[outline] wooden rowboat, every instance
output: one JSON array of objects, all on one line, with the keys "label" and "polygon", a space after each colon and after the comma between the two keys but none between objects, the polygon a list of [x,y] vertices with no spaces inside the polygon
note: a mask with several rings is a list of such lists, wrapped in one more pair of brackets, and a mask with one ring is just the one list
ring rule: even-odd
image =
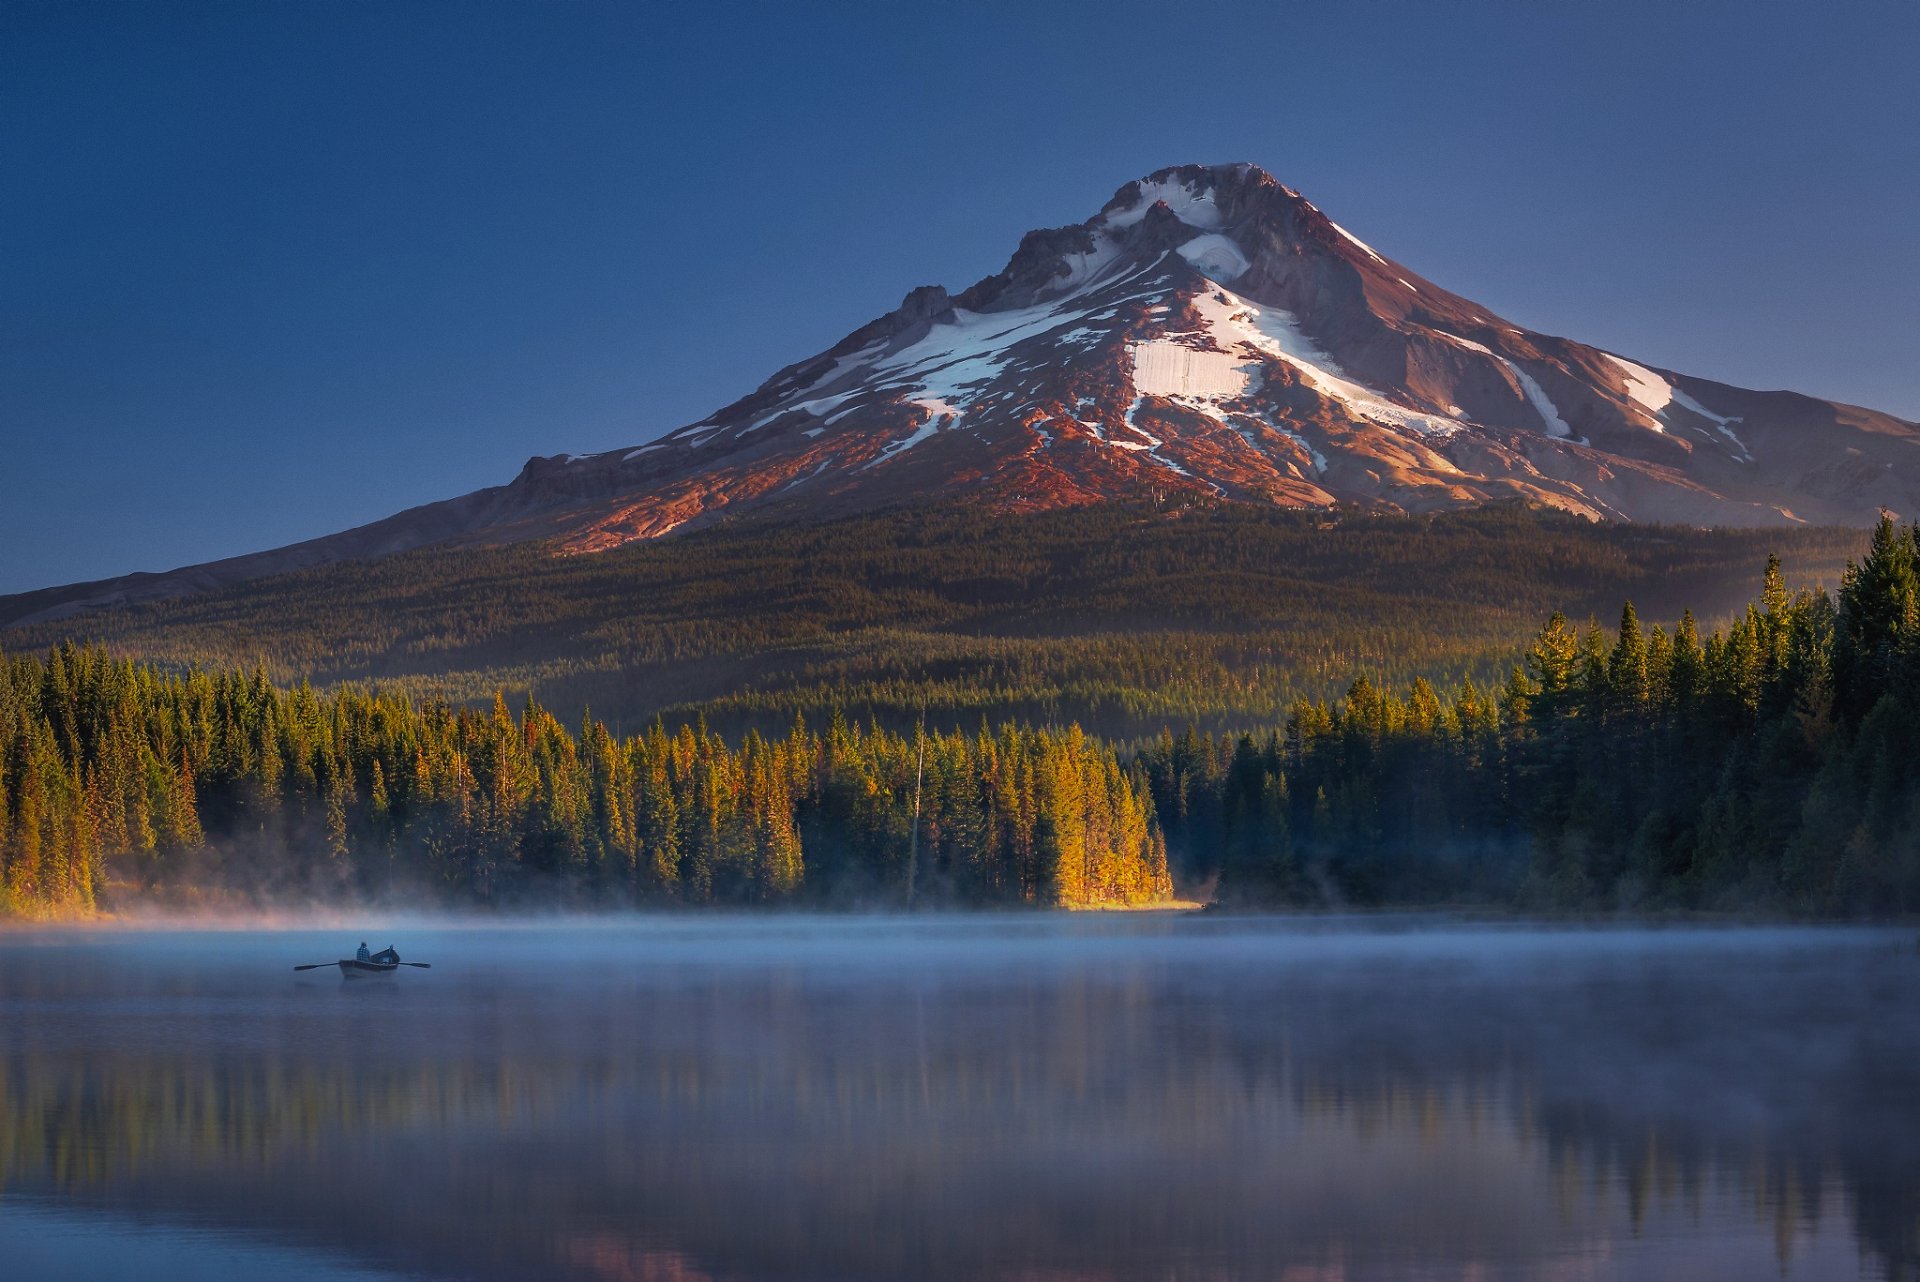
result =
[{"label": "wooden rowboat", "polygon": [[[364,959],[340,959],[336,964],[345,978],[351,978],[391,974],[403,966],[425,969],[431,969],[430,963],[415,961],[402,961],[395,950],[389,948]],[[293,968],[295,972],[302,972],[323,969],[328,963],[297,964]]]},{"label": "wooden rowboat", "polygon": [[338,963],[344,976],[349,978],[388,974],[397,970],[402,963],[396,951],[389,948],[373,954],[367,959],[342,960]]}]

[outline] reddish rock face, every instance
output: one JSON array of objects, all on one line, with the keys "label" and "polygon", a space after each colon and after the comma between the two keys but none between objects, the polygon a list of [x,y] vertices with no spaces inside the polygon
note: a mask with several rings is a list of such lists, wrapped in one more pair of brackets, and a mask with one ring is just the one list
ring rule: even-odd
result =
[{"label": "reddish rock face", "polygon": [[511,484],[419,509],[328,539],[167,575],[44,593],[10,611],[18,619],[93,601],[183,591],[308,564],[435,543],[555,538],[566,550],[589,552],[775,506],[829,513],[962,494],[1010,511],[1182,493],[1298,507],[1357,502],[1410,511],[1517,498],[1597,518],[1704,524],[1871,523],[1882,508],[1920,513],[1920,427],[1891,416],[1783,392],[1756,392],[1656,369],[1572,341],[1524,330],[1383,256],[1259,168],[1238,165],[1166,169],[1127,185],[1089,222],[1026,235],[1006,268],[957,295],[927,285],[826,352],[781,370],[752,394],[656,441],[600,455],[534,458]]},{"label": "reddish rock face", "polygon": [[779,372],[753,394],[650,445],[588,458],[535,462],[515,486],[576,489],[595,496],[556,530],[569,548],[591,551],[774,502],[839,510],[967,491],[1006,508],[1036,508],[1176,491],[1298,506],[1363,501],[1411,511],[1517,497],[1594,517],[1710,524],[1872,521],[1880,509],[1920,510],[1920,430],[1892,417],[1785,393],[1759,393],[1675,374],[1515,326],[1386,258],[1255,166],[1166,169],[1126,186],[1088,223],[1028,234],[1005,269],[954,297],[928,286],[827,352]]}]

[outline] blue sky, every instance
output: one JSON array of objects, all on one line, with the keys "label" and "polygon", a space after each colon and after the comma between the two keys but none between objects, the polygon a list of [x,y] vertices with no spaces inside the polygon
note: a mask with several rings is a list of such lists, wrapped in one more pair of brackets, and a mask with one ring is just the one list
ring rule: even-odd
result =
[{"label": "blue sky", "polygon": [[917,283],[962,286],[1000,267],[1025,230],[1088,218],[1124,182],[1168,163],[1253,160],[1386,253],[1521,322],[1710,378],[1811,392],[1920,418],[1920,5],[1728,4],[803,4],[11,3],[0,12],[0,592],[189,563],[312,537],[512,477],[529,455],[614,449],[693,420],[892,306]]}]

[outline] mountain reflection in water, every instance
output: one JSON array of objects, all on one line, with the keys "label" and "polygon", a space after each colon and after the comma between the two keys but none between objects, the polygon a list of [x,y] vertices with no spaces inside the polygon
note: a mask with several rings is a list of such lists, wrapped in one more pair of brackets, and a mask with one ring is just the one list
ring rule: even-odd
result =
[{"label": "mountain reflection in water", "polygon": [[1920,1275],[1920,973],[1911,932],[1858,929],[1543,929],[1440,922],[1040,916],[906,919],[685,918],[393,931],[405,954],[436,968],[362,982],[289,970],[348,948],[363,933],[28,933],[0,939],[0,1255],[13,1282],[85,1274],[119,1242],[147,1280],[242,1275],[515,1279],[1160,1279],[1913,1278]]}]

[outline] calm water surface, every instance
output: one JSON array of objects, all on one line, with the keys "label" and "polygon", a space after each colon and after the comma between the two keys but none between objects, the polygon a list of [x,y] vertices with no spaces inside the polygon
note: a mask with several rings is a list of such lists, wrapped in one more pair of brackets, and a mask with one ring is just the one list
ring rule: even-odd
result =
[{"label": "calm water surface", "polygon": [[[306,932],[0,934],[0,1275],[12,1282],[91,1277],[337,1279],[442,1278],[698,1282],[705,1279],[1243,1279],[1911,1279],[1920,1273],[1920,962],[1912,930],[1493,928],[1446,922],[1031,916],[1012,918],[720,919]],[[435,967],[363,982],[289,968],[349,951],[362,935]]]}]

